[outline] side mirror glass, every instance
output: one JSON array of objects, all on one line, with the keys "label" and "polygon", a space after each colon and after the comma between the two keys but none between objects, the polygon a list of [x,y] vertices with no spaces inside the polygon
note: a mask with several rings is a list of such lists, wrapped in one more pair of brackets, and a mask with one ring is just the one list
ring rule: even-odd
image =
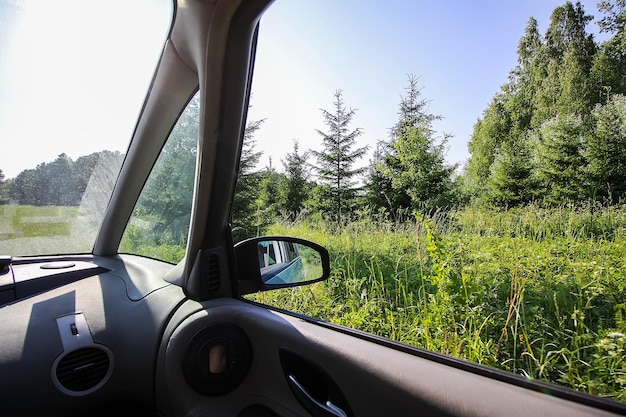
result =
[{"label": "side mirror glass", "polygon": [[242,295],[254,292],[309,284],[327,279],[330,273],[330,267],[328,251],[315,243],[300,239],[288,237],[260,237],[242,241],[235,245],[235,252],[239,281],[239,294]]}]

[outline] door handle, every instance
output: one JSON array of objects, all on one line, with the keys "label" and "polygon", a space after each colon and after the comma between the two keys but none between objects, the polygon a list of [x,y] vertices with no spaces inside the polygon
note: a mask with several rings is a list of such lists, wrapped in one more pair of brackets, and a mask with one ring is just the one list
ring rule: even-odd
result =
[{"label": "door handle", "polygon": [[309,394],[307,390],[301,385],[293,375],[288,375],[288,380],[294,392],[299,398],[303,404],[307,405],[307,410],[317,417],[347,417],[347,414],[342,409],[335,405],[328,399],[325,404],[317,400]]}]

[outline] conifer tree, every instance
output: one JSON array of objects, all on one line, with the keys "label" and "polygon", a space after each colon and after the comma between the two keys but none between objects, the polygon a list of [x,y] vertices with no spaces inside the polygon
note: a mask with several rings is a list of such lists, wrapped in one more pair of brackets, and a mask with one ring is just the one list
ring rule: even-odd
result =
[{"label": "conifer tree", "polygon": [[445,135],[439,142],[431,124],[442,117],[428,112],[428,101],[421,97],[421,90],[418,85],[419,78],[409,73],[406,95],[401,98],[398,115],[398,121],[391,129],[389,141],[381,143],[375,154],[375,164],[370,169],[368,195],[369,201],[388,206],[393,215],[400,209],[412,208],[413,209],[428,210],[452,204],[454,199],[452,189],[452,175],[456,167],[445,164],[445,147],[449,137]]},{"label": "conifer tree", "polygon": [[324,120],[328,130],[325,132],[316,130],[322,137],[322,151],[312,151],[318,162],[316,169],[320,181],[328,195],[330,213],[339,224],[344,214],[349,211],[357,192],[355,177],[363,173],[365,168],[354,168],[354,164],[367,153],[367,147],[354,148],[357,139],[363,132],[358,128],[352,130],[349,126],[355,114],[353,109],[347,110],[343,101],[342,90],[336,90],[333,113],[322,109]]},{"label": "conifer tree", "polygon": [[626,95],[613,95],[606,105],[597,105],[593,112],[594,128],[586,137],[584,152],[588,164],[587,169],[587,175],[591,186],[590,193],[593,198],[599,199],[608,198],[616,202],[626,196]]},{"label": "conifer tree", "polygon": [[256,230],[253,219],[256,208],[256,202],[259,192],[259,186],[261,179],[261,175],[255,169],[263,153],[256,150],[256,141],[254,137],[255,132],[259,129],[264,121],[262,118],[261,120],[248,122],[244,134],[241,157],[239,167],[238,175],[232,209],[231,219],[233,227],[233,236],[236,241],[256,235]]},{"label": "conifer tree", "polygon": [[377,208],[385,207],[394,215],[399,211],[410,208],[412,204],[412,198],[406,188],[397,180],[406,168],[402,163],[399,157],[396,142],[400,139],[406,137],[408,131],[426,125],[431,126],[432,122],[442,117],[428,113],[428,101],[421,97],[421,89],[418,84],[420,78],[412,74],[408,74],[408,85],[405,90],[407,95],[401,96],[398,113],[398,121],[390,130],[390,135],[388,141],[380,141],[375,152],[368,171],[367,200]]},{"label": "conifer tree", "polygon": [[309,156],[308,150],[302,153],[299,150],[299,144],[297,140],[293,140],[293,150],[285,156],[285,160],[282,161],[286,179],[284,193],[284,207],[288,215],[293,219],[297,216],[304,207],[304,203],[308,197],[308,165],[307,161]]},{"label": "conifer tree", "polygon": [[548,203],[555,205],[559,205],[569,202],[585,199],[586,183],[587,179],[585,174],[586,160],[582,153],[582,148],[587,132],[585,124],[580,116],[568,115],[570,116],[558,116],[544,123],[539,130],[535,138],[535,159],[537,163],[537,174],[545,194],[545,198]]}]

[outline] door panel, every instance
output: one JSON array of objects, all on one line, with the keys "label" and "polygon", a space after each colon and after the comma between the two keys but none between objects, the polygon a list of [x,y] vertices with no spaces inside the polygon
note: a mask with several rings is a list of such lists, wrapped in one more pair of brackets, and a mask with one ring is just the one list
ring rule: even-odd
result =
[{"label": "door panel", "polygon": [[[170,415],[218,415],[222,412],[232,416],[249,406],[263,406],[282,416],[311,415],[295,397],[284,370],[280,352],[286,350],[293,352],[317,368],[337,386],[354,416],[409,415],[457,416],[525,416],[529,415],[562,416],[612,415],[611,413],[464,370],[418,356],[408,351],[403,352],[350,333],[349,329],[341,332],[323,325],[237,300],[216,300],[201,304],[189,302],[185,306],[188,315],[171,321],[160,348],[157,373],[157,400],[159,409]],[[250,367],[242,382],[229,393],[213,396],[199,394],[191,388],[183,372],[187,346],[194,335],[206,328],[220,323],[227,323],[237,326],[245,333],[252,347],[252,358]]]}]

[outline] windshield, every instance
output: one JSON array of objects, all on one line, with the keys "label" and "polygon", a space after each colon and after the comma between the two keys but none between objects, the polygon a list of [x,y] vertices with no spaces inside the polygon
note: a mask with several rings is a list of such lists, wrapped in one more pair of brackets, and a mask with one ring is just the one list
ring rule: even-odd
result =
[{"label": "windshield", "polygon": [[95,1],[0,0],[0,163],[0,254],[16,256],[90,252],[156,65],[169,29],[172,16],[172,5],[169,0]]}]

